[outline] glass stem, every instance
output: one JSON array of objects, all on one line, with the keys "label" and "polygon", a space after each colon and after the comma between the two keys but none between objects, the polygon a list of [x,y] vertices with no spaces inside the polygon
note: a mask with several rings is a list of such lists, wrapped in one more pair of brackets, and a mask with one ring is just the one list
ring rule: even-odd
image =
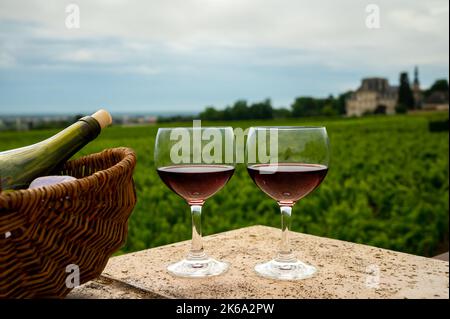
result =
[{"label": "glass stem", "polygon": [[191,247],[190,251],[187,258],[193,260],[204,259],[206,256],[205,252],[204,254],[202,239],[201,221],[202,205],[190,205],[191,210],[192,222],[192,238]]},{"label": "glass stem", "polygon": [[289,233],[291,225],[291,220],[292,206],[280,206],[281,218],[281,228],[282,232],[280,249],[276,258],[276,261],[281,262],[293,262],[296,260],[294,256],[290,247],[289,238]]}]

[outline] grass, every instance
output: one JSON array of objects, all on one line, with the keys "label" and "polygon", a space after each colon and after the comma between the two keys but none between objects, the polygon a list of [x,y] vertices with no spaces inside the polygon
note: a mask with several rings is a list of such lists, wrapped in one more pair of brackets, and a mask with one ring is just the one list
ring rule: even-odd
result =
[{"label": "grass", "polygon": [[[297,204],[293,211],[293,230],[427,256],[433,255],[448,249],[449,199],[448,195],[449,139],[448,132],[429,132],[429,121],[448,119],[448,113],[427,113],[423,114],[388,116],[375,116],[359,118],[319,118],[260,121],[202,122],[202,126],[215,125],[224,125],[244,128],[257,125],[323,125],[327,127],[332,150],[329,174],[319,189]],[[129,252],[187,239],[191,230],[188,206],[164,185],[157,176],[153,162],[153,148],[158,125],[144,126],[126,127],[114,126],[106,130],[94,141],[76,155],[80,156],[112,147],[127,146],[136,150],[138,159],[135,175],[138,202],[130,219],[128,241],[120,252]],[[279,215],[276,203],[254,186],[243,165],[238,165],[234,176],[225,188],[206,202],[204,209],[204,235],[257,224],[279,227]],[[55,130],[21,132],[0,132],[0,150],[6,150],[37,142],[54,134]],[[190,126],[192,123],[171,123],[160,126]]]}]

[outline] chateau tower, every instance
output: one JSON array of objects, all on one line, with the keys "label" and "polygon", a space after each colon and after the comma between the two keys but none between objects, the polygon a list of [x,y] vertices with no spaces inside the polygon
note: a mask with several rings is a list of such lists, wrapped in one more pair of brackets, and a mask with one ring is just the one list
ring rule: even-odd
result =
[{"label": "chateau tower", "polygon": [[413,82],[412,91],[414,99],[414,105],[416,109],[419,108],[421,108],[422,104],[422,93],[420,88],[419,75],[418,67],[416,66],[414,69],[414,80]]}]

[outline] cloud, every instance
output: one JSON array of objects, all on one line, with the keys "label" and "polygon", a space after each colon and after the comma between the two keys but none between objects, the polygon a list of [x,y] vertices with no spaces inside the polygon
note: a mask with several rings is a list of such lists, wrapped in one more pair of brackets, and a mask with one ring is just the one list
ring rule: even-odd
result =
[{"label": "cloud", "polygon": [[[447,0],[376,0],[372,1],[348,0],[263,0],[152,0],[148,1],[100,0],[1,0],[0,5],[0,80],[7,77],[3,70],[15,69],[19,70],[60,71],[88,74],[100,74],[143,77],[151,81],[153,86],[174,96],[173,91],[186,84],[180,80],[211,88],[210,97],[224,102],[233,91],[235,95],[231,99],[249,95],[265,97],[277,93],[284,103],[298,93],[319,94],[336,93],[357,86],[361,77],[369,75],[387,76],[396,81],[399,71],[412,69],[418,63],[427,84],[437,77],[448,77],[449,55],[449,4]],[[80,29],[66,29],[66,6],[73,2],[80,6]],[[380,7],[381,29],[366,28],[366,6],[371,2]],[[190,90],[204,96],[204,90]],[[214,103],[199,98],[199,103]],[[309,81],[301,82],[302,77],[307,77]]]},{"label": "cloud", "polygon": [[61,60],[65,61],[76,62],[86,62],[93,61],[94,59],[94,53],[90,50],[81,49],[74,52],[68,52],[64,54],[61,58]]},{"label": "cloud", "polygon": [[0,68],[9,68],[14,66],[15,64],[15,59],[12,55],[7,53],[8,52],[0,52]]},{"label": "cloud", "polygon": [[109,50],[100,49],[75,49],[74,51],[64,52],[59,59],[62,61],[80,63],[91,62],[100,63],[110,63],[117,62],[121,61],[120,53]]},{"label": "cloud", "polygon": [[231,0],[114,1],[80,0],[76,2],[80,7],[81,29],[67,29],[64,24],[67,1],[19,0],[5,0],[0,6],[0,18],[36,24],[29,34],[34,38],[71,40],[102,39],[113,38],[124,43],[129,42],[127,55],[108,47],[111,53],[98,55],[91,52],[92,48],[81,48],[73,52],[64,52],[62,58],[69,62],[95,61],[99,63],[103,60],[116,61],[132,57],[133,50],[137,52],[144,50],[151,54],[148,42],[166,49],[168,54],[191,55],[213,50],[223,55],[233,55],[233,50],[274,49],[299,52],[288,56],[271,57],[260,63],[276,65],[282,63],[304,64],[317,61],[331,67],[348,67],[348,63],[368,65],[383,55],[384,64],[391,66],[404,64],[406,54],[416,61],[448,64],[448,19],[448,1],[442,1],[374,1],[380,8],[382,29],[378,30],[368,29],[364,23],[366,15],[364,2],[347,0],[339,1],[324,0],[315,2],[292,0],[249,0],[245,1]]},{"label": "cloud", "polygon": [[125,66],[121,68],[118,69],[118,72],[123,73],[141,74],[144,75],[154,75],[159,74],[162,72],[161,68],[154,67],[147,65],[136,65],[132,66]]}]

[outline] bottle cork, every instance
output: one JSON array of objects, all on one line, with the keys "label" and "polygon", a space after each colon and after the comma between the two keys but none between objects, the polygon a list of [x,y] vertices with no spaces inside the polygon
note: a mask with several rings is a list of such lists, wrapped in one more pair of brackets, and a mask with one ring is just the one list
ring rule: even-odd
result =
[{"label": "bottle cork", "polygon": [[112,119],[111,114],[107,111],[103,109],[98,110],[98,111],[91,115],[94,119],[96,119],[102,129],[111,124],[112,123]]}]

